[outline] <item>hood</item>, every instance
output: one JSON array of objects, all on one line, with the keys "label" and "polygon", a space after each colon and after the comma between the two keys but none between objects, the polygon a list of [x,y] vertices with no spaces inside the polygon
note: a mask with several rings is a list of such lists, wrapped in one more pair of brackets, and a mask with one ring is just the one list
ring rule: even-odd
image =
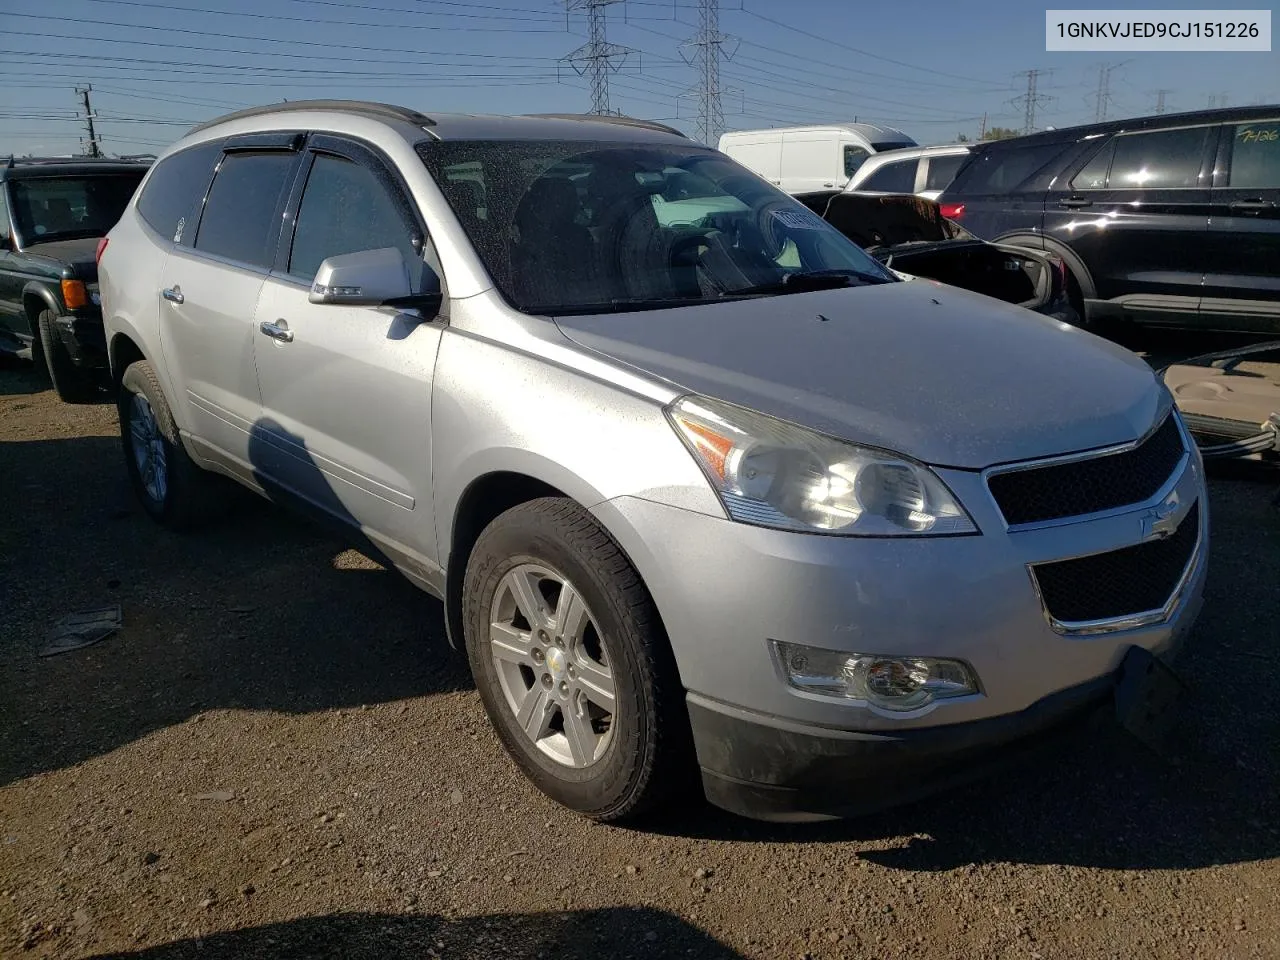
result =
[{"label": "hood", "polygon": [[44,258],[57,263],[74,266],[76,277],[90,282],[97,279],[96,252],[100,237],[89,237],[72,239],[28,242],[23,249],[27,256]]},{"label": "hood", "polygon": [[966,231],[941,216],[940,207],[936,201],[912,195],[886,195],[846,192],[832,197],[825,207],[824,219],[846,236],[865,249],[891,246],[904,243],[931,242],[972,238]]},{"label": "hood", "polygon": [[999,463],[1049,456],[1132,441],[1148,431],[1168,403],[1151,369],[1135,355],[1111,343],[1017,307],[927,280],[771,297],[667,310],[555,318],[562,331],[576,343],[694,392],[732,402],[848,440],[886,448],[934,465],[976,469]]}]

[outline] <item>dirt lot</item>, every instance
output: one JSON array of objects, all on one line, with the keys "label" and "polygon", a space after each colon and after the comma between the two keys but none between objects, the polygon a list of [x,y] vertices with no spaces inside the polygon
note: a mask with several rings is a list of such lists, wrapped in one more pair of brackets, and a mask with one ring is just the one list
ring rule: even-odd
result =
[{"label": "dirt lot", "polygon": [[[695,805],[645,831],[591,825],[554,807],[517,776],[490,731],[463,664],[445,645],[439,606],[356,552],[253,500],[210,531],[182,539],[159,530],[138,511],[125,485],[112,407],[65,407],[25,365],[0,368],[0,913],[0,955],[27,957],[372,957],[776,957],[1277,958],[1280,948],[1280,509],[1268,505],[1277,485],[1254,475],[1215,478],[1211,489],[1215,531],[1207,606],[1181,667],[1194,684],[1170,754],[1158,757],[1116,730],[1079,738],[1054,755],[964,792],[863,821],[783,828],[739,820]],[[119,601],[124,631],[87,650],[41,660],[33,653],[57,615]]]}]

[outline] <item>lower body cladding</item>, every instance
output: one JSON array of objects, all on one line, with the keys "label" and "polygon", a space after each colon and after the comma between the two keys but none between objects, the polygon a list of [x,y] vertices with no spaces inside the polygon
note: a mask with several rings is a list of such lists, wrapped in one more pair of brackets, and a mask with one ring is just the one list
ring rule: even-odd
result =
[{"label": "lower body cladding", "polygon": [[[860,814],[915,799],[981,773],[1112,706],[1123,664],[1136,647],[1141,657],[1171,660],[1198,615],[1206,570],[1208,514],[1201,464],[1189,455],[1156,500],[1177,503],[1176,530],[1152,537],[1150,502],[1049,526],[1008,530],[980,475],[963,471],[937,471],[969,511],[981,534],[938,538],[863,538],[790,533],[742,524],[628,497],[599,504],[593,511],[622,543],[654,596],[677,658],[707,797],[724,809],[761,819],[800,820]],[[850,665],[903,658],[909,667],[926,658],[967,667],[973,689],[904,710],[887,709],[868,698],[803,688],[790,671],[787,651],[808,648],[818,661],[843,658]],[[1182,552],[1165,584],[1154,592],[1143,550]],[[1070,599],[1070,616],[1053,616],[1050,574],[1063,574],[1080,589]],[[1101,582],[1090,601],[1085,558],[1097,558]],[[1133,609],[1124,609],[1124,569],[1133,564]],[[1088,617],[1090,602],[1098,603],[1100,616]],[[1052,568],[1067,559],[1074,567]]]}]

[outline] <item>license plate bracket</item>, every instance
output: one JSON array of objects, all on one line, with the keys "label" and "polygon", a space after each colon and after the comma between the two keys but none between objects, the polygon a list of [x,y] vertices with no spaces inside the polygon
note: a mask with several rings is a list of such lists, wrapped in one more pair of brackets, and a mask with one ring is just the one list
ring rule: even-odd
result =
[{"label": "license plate bracket", "polygon": [[1115,691],[1116,716],[1121,726],[1153,749],[1161,750],[1176,716],[1176,706],[1185,691],[1185,684],[1169,666],[1145,649],[1133,645],[1127,652],[1122,662]]}]

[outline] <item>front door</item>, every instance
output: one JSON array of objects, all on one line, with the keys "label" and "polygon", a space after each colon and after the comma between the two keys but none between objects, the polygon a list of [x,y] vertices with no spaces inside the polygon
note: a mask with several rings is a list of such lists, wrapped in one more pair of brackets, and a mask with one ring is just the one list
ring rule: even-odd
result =
[{"label": "front door", "polygon": [[1044,235],[1059,240],[1077,254],[1088,270],[1096,292],[1088,306],[1092,316],[1116,315],[1151,321],[1194,322],[1199,306],[1204,269],[1203,246],[1208,226],[1211,176],[1216,127],[1198,126],[1118,135],[1104,144],[1073,175],[1068,171],[1050,188],[1044,203]]},{"label": "front door", "polygon": [[310,303],[310,285],[321,263],[331,256],[389,247],[399,248],[410,265],[411,283],[431,285],[435,275],[423,262],[424,230],[418,214],[392,172],[369,149],[338,137],[313,137],[291,245],[263,290],[252,335],[264,412],[254,431],[253,464],[270,484],[359,529],[409,574],[428,572],[436,559],[431,487],[431,383],[442,327],[439,321],[390,308]]},{"label": "front door", "polygon": [[1280,333],[1280,117],[1270,120],[1227,125],[1220,140],[1208,234],[1204,256],[1206,273],[1202,305],[1202,324],[1227,329]]},{"label": "front door", "polygon": [[299,154],[291,149],[237,149],[229,142],[212,181],[192,247],[173,246],[161,273],[161,287],[153,294],[159,299],[160,337],[165,360],[179,394],[170,400],[180,409],[179,420],[186,426],[202,456],[226,461],[241,469],[248,464],[250,431],[262,412],[254,361],[254,319],[260,294],[278,242],[280,215],[295,175]]}]

